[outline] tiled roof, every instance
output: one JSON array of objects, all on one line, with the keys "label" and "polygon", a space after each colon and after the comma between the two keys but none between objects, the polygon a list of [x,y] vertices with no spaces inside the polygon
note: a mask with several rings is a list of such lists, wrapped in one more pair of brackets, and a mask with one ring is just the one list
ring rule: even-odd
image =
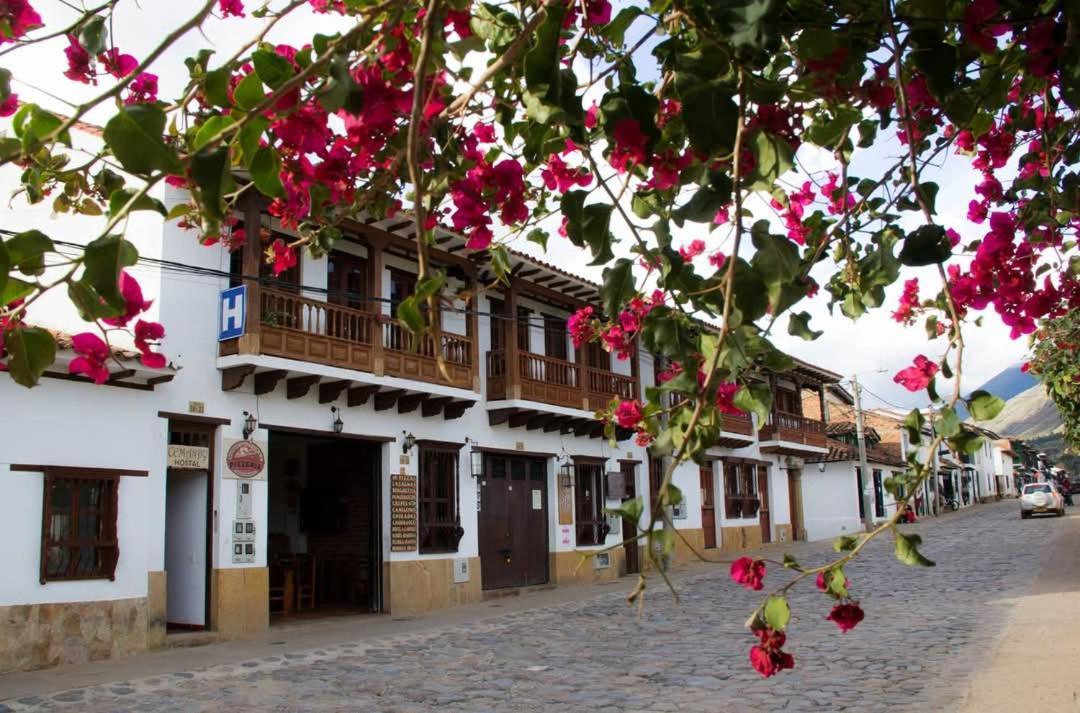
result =
[{"label": "tiled roof", "polygon": [[[821,463],[855,461],[859,460],[858,448],[847,444],[830,437],[827,442],[829,452],[823,455],[805,459],[810,463]],[[876,447],[866,447],[867,462],[897,467],[903,467],[907,464],[899,455],[883,445]]]},{"label": "tiled roof", "polygon": [[[826,433],[831,436],[842,435],[848,435],[856,433],[857,430],[855,422],[845,421],[831,422],[826,424]],[[868,440],[874,440],[880,442],[880,435],[872,426],[864,426],[864,434]]]}]

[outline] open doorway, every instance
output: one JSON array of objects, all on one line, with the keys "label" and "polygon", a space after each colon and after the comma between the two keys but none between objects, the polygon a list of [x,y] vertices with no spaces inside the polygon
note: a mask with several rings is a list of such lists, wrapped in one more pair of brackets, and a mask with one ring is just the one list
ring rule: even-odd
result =
[{"label": "open doorway", "polygon": [[176,632],[209,629],[210,576],[212,539],[209,534],[212,527],[213,440],[215,427],[205,424],[170,421],[168,445],[168,465],[166,477],[165,522],[166,618],[166,632]]},{"label": "open doorway", "polygon": [[272,429],[269,436],[268,555],[270,611],[273,623],[303,617],[382,612],[380,498],[380,444],[362,440],[304,434]]}]

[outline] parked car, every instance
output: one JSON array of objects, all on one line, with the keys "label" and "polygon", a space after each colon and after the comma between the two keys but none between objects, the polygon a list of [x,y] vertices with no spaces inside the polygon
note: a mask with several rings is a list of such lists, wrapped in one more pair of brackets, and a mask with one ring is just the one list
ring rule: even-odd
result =
[{"label": "parked car", "polygon": [[1052,513],[1059,517],[1064,515],[1065,509],[1064,499],[1054,483],[1047,482],[1024,484],[1020,499],[1022,520],[1029,518],[1034,514],[1043,514]]},{"label": "parked car", "polygon": [[1070,479],[1070,494],[1075,495],[1080,493],[1080,477]]}]

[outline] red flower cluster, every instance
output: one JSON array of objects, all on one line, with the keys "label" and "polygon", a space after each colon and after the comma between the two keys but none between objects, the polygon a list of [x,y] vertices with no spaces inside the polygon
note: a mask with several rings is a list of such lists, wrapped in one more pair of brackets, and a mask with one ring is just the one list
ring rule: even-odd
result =
[{"label": "red flower cluster", "polygon": [[594,310],[592,306],[586,306],[573,313],[568,319],[567,326],[575,349],[579,349],[585,344],[595,338],[596,334],[596,329],[593,318]]},{"label": "red flower cluster", "polygon": [[919,285],[918,278],[913,278],[905,281],[904,288],[897,310],[892,315],[894,320],[900,323],[907,325],[913,324],[915,320],[915,312],[919,307],[920,303],[919,296]]},{"label": "red flower cluster", "polygon": [[[806,180],[799,191],[788,194],[786,204],[776,198],[771,199],[771,206],[782,213],[788,237],[800,245],[804,245],[810,232],[802,223],[806,207],[814,202],[815,196],[812,183]],[[835,189],[835,178],[834,174],[829,174],[832,181]],[[826,193],[826,197],[830,198],[831,194]]]},{"label": "red flower cluster", "polygon": [[25,35],[26,33],[43,25],[40,15],[36,12],[27,0],[3,0],[0,4],[0,46]]},{"label": "red flower cluster", "polygon": [[219,9],[221,12],[223,17],[245,17],[244,5],[242,0],[219,0]]},{"label": "red flower cluster", "polygon": [[456,209],[451,217],[455,229],[466,234],[468,238],[467,248],[474,250],[486,249],[493,239],[491,214],[498,211],[502,223],[509,226],[527,219],[529,214],[525,201],[526,187],[523,168],[517,160],[505,159],[493,165],[482,161],[468,171],[464,178],[451,184],[451,197]]},{"label": "red flower cluster", "polygon": [[744,556],[737,559],[731,564],[730,573],[732,580],[748,589],[758,591],[763,588],[763,580],[766,573],[766,566],[764,561]]},{"label": "red flower cluster", "polygon": [[717,386],[715,403],[718,410],[722,413],[732,415],[745,415],[745,412],[734,405],[734,399],[739,387],[736,382],[722,382]]},{"label": "red flower cluster", "polygon": [[998,12],[999,6],[996,0],[972,0],[965,9],[962,27],[962,34],[965,40],[986,54],[993,53],[998,46],[995,38],[1008,31],[1008,25],[990,24],[990,22]]},{"label": "red flower cluster", "polygon": [[[68,64],[68,69],[63,73],[68,79],[86,84],[97,84],[97,78],[100,74],[93,58],[75,35],[69,34],[67,38],[70,45],[65,49],[65,54]],[[122,53],[114,47],[97,55],[96,61],[102,64],[104,72],[118,79],[122,79],[132,73],[138,66],[138,61],[131,55]],[[156,75],[147,75],[153,78],[154,93],[156,98]],[[143,81],[145,90],[148,79]]]},{"label": "red flower cluster", "polygon": [[641,402],[634,400],[622,400],[616,408],[614,413],[616,421],[621,428],[628,429],[636,429],[640,423],[643,417],[643,410]]},{"label": "red flower cluster", "polygon": [[297,264],[297,257],[294,248],[286,244],[282,239],[279,238],[274,240],[267,252],[269,258],[272,263],[272,269],[275,276],[277,276],[291,268]]},{"label": "red flower cluster", "polygon": [[829,212],[834,215],[842,214],[847,210],[853,208],[856,203],[854,195],[849,191],[844,191],[845,187],[838,185],[839,176],[832,172],[827,173],[828,179],[821,189],[822,196],[829,202]]},{"label": "red flower cluster", "polygon": [[7,371],[6,359],[9,356],[4,343],[5,339],[5,334],[10,330],[22,326],[22,322],[12,316],[13,311],[22,305],[24,300],[20,299],[10,303],[0,309],[0,371]]},{"label": "red flower cluster", "polygon": [[939,370],[938,364],[921,355],[917,355],[914,360],[914,365],[903,369],[894,376],[894,381],[913,393],[927,388]]},{"label": "red flower cluster", "polygon": [[119,275],[119,290],[124,300],[125,306],[125,311],[122,315],[101,320],[106,324],[116,327],[124,327],[134,318],[150,308],[153,301],[144,299],[141,287],[137,281],[126,272],[122,270]]},{"label": "red flower cluster", "polygon": [[69,374],[84,374],[93,380],[98,385],[103,384],[109,379],[110,373],[107,364],[110,354],[110,350],[107,344],[97,335],[88,332],[74,335],[72,339],[72,348],[78,356],[71,361],[68,366]]},{"label": "red flower cluster", "polygon": [[164,327],[159,323],[140,320],[136,322],[134,332],[134,344],[141,353],[141,363],[148,368],[164,368],[167,362],[165,355],[153,351],[154,347],[158,346],[165,335]]},{"label": "red flower cluster", "polygon": [[847,602],[835,605],[826,619],[834,622],[843,634],[856,627],[855,626],[864,619],[864,613],[857,602]]},{"label": "red flower cluster", "polygon": [[795,664],[793,656],[781,649],[786,642],[786,634],[782,631],[777,631],[764,626],[753,628],[752,633],[759,638],[759,643],[751,648],[749,655],[750,661],[755,670],[767,679],[785,669],[793,669]]},{"label": "red flower cluster", "polygon": [[685,262],[690,262],[696,257],[704,253],[706,246],[704,241],[700,239],[695,239],[686,246],[680,247],[678,251],[680,255]]},{"label": "red flower cluster", "polygon": [[[541,176],[548,189],[563,193],[576,186],[586,187],[592,182],[592,175],[583,167],[570,168],[559,154],[550,154],[547,165],[541,172]],[[563,152],[563,156],[572,149],[568,149]]]},{"label": "red flower cluster", "polygon": [[612,132],[613,144],[609,162],[620,174],[630,170],[633,166],[645,163],[647,159],[646,149],[648,138],[642,131],[638,121],[625,117],[616,123]]}]

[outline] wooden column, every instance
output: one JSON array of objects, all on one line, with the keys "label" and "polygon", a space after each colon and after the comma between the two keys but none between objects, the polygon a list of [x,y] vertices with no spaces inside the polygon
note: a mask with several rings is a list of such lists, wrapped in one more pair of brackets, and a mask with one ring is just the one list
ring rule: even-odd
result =
[{"label": "wooden column", "polygon": [[824,384],[819,384],[818,390],[820,410],[820,417],[822,421],[827,423],[829,420],[829,412],[825,386]]},{"label": "wooden column", "polygon": [[588,390],[587,361],[586,356],[588,347],[588,343],[583,343],[580,349],[575,349],[575,362],[577,366],[579,382],[578,387],[581,395],[582,403],[582,409],[588,411],[593,410],[589,408]]},{"label": "wooden column", "polygon": [[471,296],[467,304],[467,313],[466,334],[471,340],[472,376],[473,390],[478,393],[481,389],[481,380],[480,376],[481,362],[479,321],[478,317],[480,294],[480,283],[476,278],[475,274],[469,274],[469,288]]},{"label": "wooden column", "polygon": [[383,255],[386,244],[385,238],[377,235],[370,235],[367,240],[368,252],[368,280],[370,295],[370,309],[374,315],[372,340],[373,372],[376,376],[383,376],[385,370],[383,316]]},{"label": "wooden column", "polygon": [[505,336],[504,350],[506,361],[506,398],[511,399],[521,399],[521,389],[520,368],[518,352],[518,329],[517,310],[518,280],[512,276],[505,294],[504,307],[506,324],[503,332]]},{"label": "wooden column", "polygon": [[242,249],[242,266],[243,282],[246,287],[246,301],[245,334],[239,338],[239,352],[247,354],[260,354],[260,332],[262,313],[261,287],[259,280],[261,264],[263,260],[261,234],[261,207],[257,198],[249,193],[244,203],[244,227],[246,239]]}]

